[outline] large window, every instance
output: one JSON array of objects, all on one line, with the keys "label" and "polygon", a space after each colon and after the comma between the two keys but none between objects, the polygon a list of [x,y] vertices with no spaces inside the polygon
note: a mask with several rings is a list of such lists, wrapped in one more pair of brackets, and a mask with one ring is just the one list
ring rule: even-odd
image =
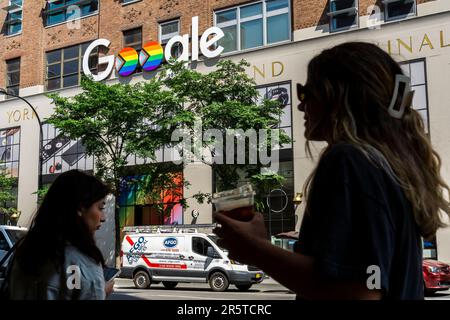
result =
[{"label": "large window", "polygon": [[[295,226],[295,219],[294,206],[292,200],[294,196],[294,180],[293,157],[292,143],[282,145],[279,151],[279,168],[277,173],[285,178],[282,187],[273,189],[269,193],[265,195],[265,209],[263,213],[268,231],[269,235],[276,235],[282,232],[286,232],[294,230]],[[272,84],[257,88],[260,94],[260,98],[275,100],[279,101],[279,106],[282,110],[277,128],[283,130],[292,140],[292,111],[291,84],[289,81],[284,83]]]},{"label": "large window", "polygon": [[[82,72],[82,62],[84,53],[89,45],[89,43],[85,43],[49,52],[46,53],[46,62],[47,66],[46,79],[46,86],[47,90],[52,90],[79,85]],[[89,59],[89,65],[94,75],[97,71],[98,63],[98,50],[93,50]]]},{"label": "large window", "polygon": [[142,29],[141,27],[133,29],[124,31],[123,34],[123,47],[129,47],[134,48],[138,53],[142,48]]},{"label": "large window", "polygon": [[383,0],[385,12],[385,21],[389,21],[393,20],[400,19],[416,14],[416,0]]},{"label": "large window", "polygon": [[[132,48],[136,50],[138,54],[139,56],[139,54],[142,49],[142,28],[140,27],[138,28],[131,29],[129,30],[123,31],[123,48]],[[140,64],[136,67],[135,73],[143,72],[142,71],[142,65],[141,67]]]},{"label": "large window", "polygon": [[[0,131],[0,170],[6,173],[9,177],[16,178],[13,185],[12,194],[15,200],[1,205],[5,205],[5,207],[17,208],[18,182],[19,173],[20,155],[20,127],[14,127],[16,128],[2,129]],[[7,222],[7,218],[4,214],[0,212],[0,224],[4,224]]]},{"label": "large window", "polygon": [[330,9],[328,14],[330,18],[330,31],[340,31],[349,29],[358,26],[358,0],[330,0],[329,5],[330,5]]},{"label": "large window", "polygon": [[16,128],[6,129],[0,130],[0,168],[5,170],[10,176],[15,177],[19,177],[20,148],[20,128]]},{"label": "large window", "polygon": [[9,2],[9,6],[4,9],[7,11],[7,17],[5,23],[5,27],[6,35],[14,35],[20,33],[22,30],[22,23],[23,9],[22,11],[23,1],[21,0],[10,0]]},{"label": "large window", "polygon": [[404,72],[407,75],[411,78],[411,90],[415,91],[413,102],[413,108],[419,112],[423,119],[425,125],[425,129],[428,133],[429,131],[428,101],[427,84],[426,69],[425,60],[421,59],[422,60],[418,60],[403,62],[401,65]]},{"label": "large window", "polygon": [[[7,60],[6,63],[6,88],[8,93],[10,93],[14,95],[19,95],[20,75],[20,58],[16,58],[16,59]],[[6,95],[6,97],[11,97],[7,95]]]},{"label": "large window", "polygon": [[77,169],[85,171],[93,170],[93,157],[86,154],[86,148],[81,142],[81,140],[71,140],[65,137],[53,126],[49,124],[43,124],[43,146],[41,155],[42,157],[42,174],[46,183],[52,182],[58,174],[73,169]]},{"label": "large window", "polygon": [[[180,22],[177,18],[177,20],[175,20],[164,22],[159,24],[159,36],[160,42],[163,47],[167,44],[170,39],[180,34]],[[178,42],[172,46],[171,55],[171,57],[176,58],[180,56],[181,54],[181,43]]]},{"label": "large window", "polygon": [[98,0],[48,0],[45,11],[45,18],[46,26],[49,26],[92,14],[98,12]]},{"label": "large window", "polygon": [[[286,82],[288,83],[283,83],[265,86],[259,87],[257,89],[259,93],[259,97],[260,101],[263,99],[275,100],[279,101],[282,112],[279,118],[279,123],[277,127],[282,130],[292,139],[292,109],[291,92],[290,83]],[[292,149],[292,143],[290,143],[285,145],[281,146],[281,149]]]},{"label": "large window", "polygon": [[[177,169],[170,175],[166,175],[167,179],[162,182],[155,181],[151,175],[144,174],[124,177],[121,184],[119,199],[120,213],[120,226],[155,225],[168,225],[183,224],[183,208],[180,201],[183,199],[183,173]],[[160,190],[159,196],[154,192],[149,192],[156,187]],[[142,183],[135,183],[138,179]]]},{"label": "large window", "polygon": [[224,47],[224,52],[230,52],[254,48],[289,40],[291,37],[290,5],[288,0],[267,0],[259,2],[215,12],[215,24],[223,30],[226,35],[217,43]]},{"label": "large window", "polygon": [[[284,232],[293,231],[295,228],[295,218],[294,205],[292,200],[294,197],[294,175],[292,142],[281,147],[279,151],[279,163],[277,173],[284,177],[283,185],[268,191],[263,197],[264,208],[263,213],[267,229],[270,236]],[[276,83],[258,87],[259,97],[258,103],[261,103],[263,99],[278,100],[279,106],[282,110],[277,127],[281,129],[290,137],[292,137],[292,113],[291,82],[285,82],[283,83]],[[240,181],[239,185],[248,182],[248,176]]]}]

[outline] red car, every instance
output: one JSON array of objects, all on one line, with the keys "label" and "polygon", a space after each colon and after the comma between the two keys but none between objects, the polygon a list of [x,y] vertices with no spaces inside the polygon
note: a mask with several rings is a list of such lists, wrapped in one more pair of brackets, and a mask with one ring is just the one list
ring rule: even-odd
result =
[{"label": "red car", "polygon": [[450,265],[434,260],[425,259],[427,260],[423,260],[423,272],[424,284],[426,293],[433,293],[437,291],[446,290],[450,289]]}]

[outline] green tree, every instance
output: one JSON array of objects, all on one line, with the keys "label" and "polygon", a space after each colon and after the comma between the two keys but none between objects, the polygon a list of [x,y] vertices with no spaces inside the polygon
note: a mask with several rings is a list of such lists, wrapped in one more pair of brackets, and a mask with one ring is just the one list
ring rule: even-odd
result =
[{"label": "green tree", "polygon": [[116,235],[116,259],[120,251],[120,231],[119,208],[118,204],[122,178],[125,174],[124,170],[127,164],[127,158],[131,155],[136,155],[144,158],[155,159],[155,152],[164,145],[170,144],[171,133],[179,123],[188,123],[194,119],[191,112],[185,110],[179,98],[171,92],[162,88],[163,83],[155,78],[145,83],[108,85],[101,82],[96,82],[84,76],[81,82],[83,92],[73,97],[64,97],[59,94],[52,94],[48,95],[55,105],[54,114],[46,121],[52,124],[70,139],[81,139],[86,148],[86,153],[95,157],[95,174],[109,184],[116,199],[115,221]]},{"label": "green tree", "polygon": [[0,212],[5,216],[7,220],[10,220],[11,215],[18,212],[16,208],[12,204],[16,202],[16,197],[14,194],[14,190],[15,184],[17,179],[11,176],[4,168],[0,168]]},{"label": "green tree", "polygon": [[[201,119],[203,123],[203,130],[214,129],[219,130],[224,137],[229,129],[271,129],[277,126],[279,117],[281,111],[277,102],[265,100],[261,104],[257,104],[258,96],[255,82],[246,74],[245,69],[249,64],[244,61],[234,63],[230,61],[220,61],[213,72],[203,73],[188,68],[186,64],[181,62],[166,64],[164,69],[157,76],[146,82],[134,84],[120,84],[108,85],[85,78],[81,81],[82,93],[71,98],[63,97],[58,94],[49,95],[55,105],[55,113],[47,120],[71,139],[81,139],[88,153],[96,158],[96,174],[109,183],[116,197],[116,257],[120,249],[120,228],[118,202],[122,178],[128,175],[127,162],[128,155],[134,155],[155,160],[155,152],[163,146],[179,145],[172,138],[173,130],[182,128],[193,136],[196,119]],[[170,175],[163,166],[154,165],[146,168],[147,172],[128,183],[136,183],[147,193],[146,198],[150,201],[156,202],[162,188],[170,187]],[[259,174],[260,165],[228,165],[212,164],[220,190],[236,186],[243,174],[248,181],[255,174]],[[279,185],[280,179],[275,172],[271,176],[263,177],[266,185],[269,181]],[[214,153],[214,140],[210,139],[202,142],[201,146],[208,148]],[[210,195],[199,193],[193,197],[200,202],[210,199]],[[280,138],[281,143],[286,143],[290,139],[282,132]],[[248,148],[244,158],[249,159]],[[184,198],[182,204],[186,203]]]},{"label": "green tree", "polygon": [[[257,132],[261,129],[266,130],[278,130],[280,145],[292,141],[282,130],[275,129],[279,123],[279,117],[282,111],[279,102],[266,99],[259,99],[255,81],[247,75],[246,68],[250,65],[242,59],[238,64],[226,59],[218,62],[214,71],[207,73],[203,73],[190,69],[183,63],[176,63],[169,67],[171,76],[169,77],[162,73],[161,80],[165,87],[187,105],[189,110],[201,121],[203,132],[211,129],[220,130],[222,137],[226,137],[227,131],[240,129],[244,131],[252,129]],[[213,163],[212,168],[215,176],[217,191],[227,190],[236,187],[240,181],[245,180],[252,182],[258,193],[257,200],[257,206],[260,211],[264,209],[264,195],[272,189],[282,185],[284,178],[275,172],[261,173],[262,164],[248,165],[250,156],[249,152],[250,148],[260,149],[266,146],[270,151],[271,138],[264,142],[258,141],[256,146],[247,138],[246,142],[249,147],[245,149],[245,164],[238,164],[237,158],[239,155],[236,149],[234,153],[234,164],[223,164]],[[202,139],[203,147],[210,149],[212,156],[216,155],[216,138]],[[195,130],[190,125],[188,129],[191,136],[195,134]],[[227,155],[223,146],[223,160]]]},{"label": "green tree", "polygon": [[37,204],[40,206],[48,191],[49,187],[48,185],[44,185],[35,192],[32,194],[36,194],[37,196]]}]

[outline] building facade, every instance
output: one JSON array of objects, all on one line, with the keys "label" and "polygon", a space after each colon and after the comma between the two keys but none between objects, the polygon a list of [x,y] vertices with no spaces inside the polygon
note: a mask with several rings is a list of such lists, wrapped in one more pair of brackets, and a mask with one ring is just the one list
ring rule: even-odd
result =
[{"label": "building facade", "polygon": [[[72,96],[80,92],[79,84],[85,52],[91,42],[98,39],[109,39],[109,48],[91,52],[88,66],[94,74],[104,72],[107,67],[98,60],[107,55],[117,55],[122,48],[130,47],[140,51],[146,42],[154,40],[165,46],[174,37],[187,34],[191,43],[193,17],[198,17],[199,35],[212,26],[218,26],[225,34],[218,43],[225,48],[219,59],[246,60],[251,64],[247,71],[256,82],[261,98],[277,98],[284,95],[279,127],[293,138],[293,142],[282,147],[279,172],[287,179],[282,189],[273,190],[268,198],[269,209],[265,216],[270,235],[298,229],[302,216],[303,206],[296,207],[292,201],[294,195],[301,190],[306,179],[316,163],[307,158],[304,149],[303,116],[297,109],[298,101],[293,89],[296,83],[306,82],[306,70],[309,60],[324,49],[346,41],[366,41],[375,43],[391,54],[411,77],[415,95],[414,106],[424,118],[432,143],[443,159],[443,175],[450,184],[450,133],[448,129],[450,89],[450,0],[262,0],[254,1],[220,0],[193,1],[107,0],[78,1],[74,0],[2,0],[3,33],[0,37],[0,74],[0,86],[27,99],[36,108],[40,118],[45,119],[51,115],[53,107],[45,94],[58,91],[65,96]],[[20,100],[2,95],[0,99],[0,164],[6,167],[17,180],[17,206],[21,213],[19,224],[28,225],[36,208],[36,192],[38,184],[39,128],[35,115],[29,107]],[[137,192],[130,190],[121,195],[121,225],[148,224],[171,224],[212,223],[212,206],[188,199],[189,209],[184,210],[177,204],[178,198],[172,194],[164,195],[164,201],[173,206],[171,217],[163,221],[154,216],[151,206],[139,202]],[[72,169],[93,170],[96,160],[87,156],[82,142],[65,139],[52,126],[43,123],[43,183],[51,183],[59,173]],[[188,188],[180,185],[179,193],[188,198],[199,191],[207,193],[214,190],[212,169],[203,163],[187,165],[179,174],[192,185]],[[450,262],[450,231],[444,229],[437,234],[436,242],[427,244],[425,254]],[[150,75],[139,69],[134,75],[124,78],[115,71],[106,79],[107,83],[146,81]],[[193,68],[203,72],[213,70],[217,60],[201,56]],[[163,149],[157,156],[159,162],[168,162],[177,158],[176,151]],[[179,45],[172,45],[172,56],[181,56],[183,48]],[[135,157],[129,159],[129,165],[139,165],[144,161]],[[323,145],[315,143],[315,151],[317,155]],[[200,214],[194,218],[194,209]]]}]

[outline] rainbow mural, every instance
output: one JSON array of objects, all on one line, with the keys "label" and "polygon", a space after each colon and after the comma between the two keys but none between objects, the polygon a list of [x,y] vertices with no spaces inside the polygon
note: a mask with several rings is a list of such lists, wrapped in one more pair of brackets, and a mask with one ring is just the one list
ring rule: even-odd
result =
[{"label": "rainbow mural", "polygon": [[158,68],[161,64],[164,58],[162,46],[156,41],[152,41],[145,44],[142,49],[139,56],[139,61],[144,71],[152,71]]},{"label": "rainbow mural", "polygon": [[[119,215],[120,227],[129,226],[135,226],[135,209],[137,205],[145,203],[144,196],[146,194],[135,185],[128,186],[126,182],[135,179],[144,179],[146,176],[132,176],[124,179],[119,199],[120,212]],[[183,223],[183,209],[180,203],[179,203],[183,196],[182,172],[174,177],[173,181],[178,187],[173,189],[163,190],[161,192],[161,196],[160,200],[163,204],[164,210],[170,209],[170,215],[164,217],[162,224],[168,225],[181,224]],[[152,215],[155,212],[149,204],[148,207],[149,209],[148,214]],[[149,220],[154,221],[151,216]],[[158,225],[162,223],[154,223]]]},{"label": "rainbow mural", "polygon": [[120,76],[121,76],[125,77],[130,75],[135,71],[137,67],[139,62],[139,58],[138,54],[136,50],[132,48],[123,48],[119,53],[116,59],[116,69]]}]

